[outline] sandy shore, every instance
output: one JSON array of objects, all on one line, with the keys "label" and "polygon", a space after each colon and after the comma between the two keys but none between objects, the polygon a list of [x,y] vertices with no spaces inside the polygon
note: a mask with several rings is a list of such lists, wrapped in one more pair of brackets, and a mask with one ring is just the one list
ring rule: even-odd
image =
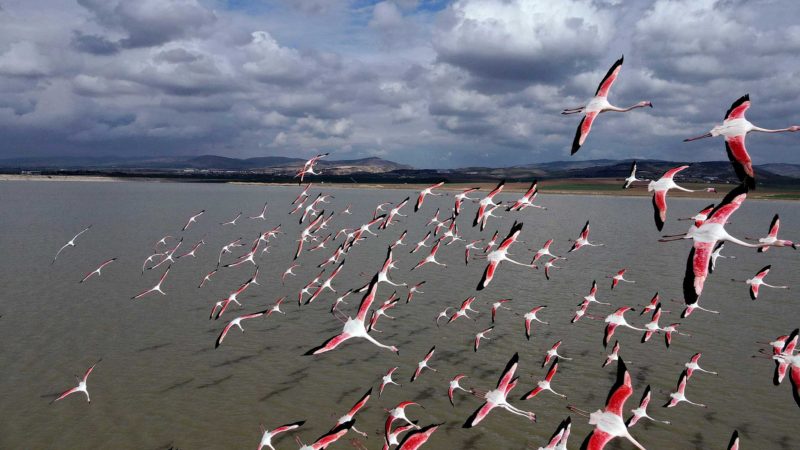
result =
[{"label": "sandy shore", "polygon": [[[622,179],[588,179],[571,179],[545,180],[539,182],[539,191],[544,194],[625,196],[650,196],[645,183],[640,183],[629,189],[621,190]],[[44,175],[32,175],[0,174],[0,181],[58,181],[81,182],[208,182],[208,180],[186,180],[171,178],[137,178],[100,176]],[[712,199],[719,198],[734,187],[730,184],[680,183],[685,187],[699,192],[690,193],[674,190],[668,195],[675,197],[708,198]],[[429,185],[422,183],[317,183],[338,188],[369,189],[421,189]],[[757,190],[749,192],[749,199],[800,200],[800,190],[761,187]],[[460,191],[472,187],[489,190],[497,184],[490,182],[468,183],[458,183],[447,183],[439,189],[443,191]],[[245,182],[220,180],[231,184],[277,186],[298,186],[294,183]],[[525,192],[531,184],[512,182],[505,185],[504,192]],[[707,192],[707,188],[714,188],[718,192]]]}]

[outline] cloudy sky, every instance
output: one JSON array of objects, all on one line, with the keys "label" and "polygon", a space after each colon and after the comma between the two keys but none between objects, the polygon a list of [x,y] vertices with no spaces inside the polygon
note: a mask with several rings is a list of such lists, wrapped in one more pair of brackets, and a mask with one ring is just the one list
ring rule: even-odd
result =
[{"label": "cloudy sky", "polygon": [[[615,0],[385,0],[0,0],[0,157],[67,155],[116,155],[133,156],[211,154],[239,157],[276,155],[303,156],[322,150],[333,152],[336,159],[378,156],[419,167],[498,166],[567,159],[578,118],[559,115],[561,108],[584,104],[612,63],[623,53],[626,61],[609,100],[623,107],[647,99],[656,107],[623,114],[606,113],[598,119],[588,141],[575,158],[655,158],[677,160],[726,160],[721,139],[682,144],[683,137],[701,134],[720,121],[732,101],[747,92],[754,101],[747,118],[764,127],[782,127],[800,123],[800,13],[797,0],[705,0],[634,2]],[[800,135],[750,135],[748,145],[755,162],[800,162]]]}]

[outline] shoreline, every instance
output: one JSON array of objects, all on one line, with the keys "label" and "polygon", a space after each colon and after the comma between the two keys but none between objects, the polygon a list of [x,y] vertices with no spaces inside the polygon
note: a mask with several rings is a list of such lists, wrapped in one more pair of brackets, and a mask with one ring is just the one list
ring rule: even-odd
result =
[{"label": "shoreline", "polygon": [[[610,196],[617,197],[647,197],[651,195],[646,188],[647,184],[643,183],[626,190],[621,190],[622,179],[604,178],[557,179],[543,180],[539,182],[539,190],[540,194]],[[296,183],[223,180],[214,181],[204,180],[184,180],[172,178],[134,178],[97,175],[44,175],[0,174],[0,182],[26,181],[109,182],[202,183],[219,183],[241,185],[294,187]],[[396,190],[409,189],[415,190],[427,187],[427,183],[350,183],[320,182],[319,185],[345,189],[392,189]],[[688,189],[703,190],[710,187],[717,188],[717,193],[701,192],[689,193],[675,190],[670,192],[670,196],[678,198],[692,198],[713,199],[718,198],[734,186],[731,184],[682,183]],[[776,200],[800,200],[800,190],[763,187],[749,193],[749,199]],[[449,192],[457,192],[472,187],[478,187],[483,190],[490,190],[497,185],[493,182],[480,182],[474,183],[455,182],[446,184],[439,189]],[[503,192],[525,192],[531,183],[508,182]]]}]

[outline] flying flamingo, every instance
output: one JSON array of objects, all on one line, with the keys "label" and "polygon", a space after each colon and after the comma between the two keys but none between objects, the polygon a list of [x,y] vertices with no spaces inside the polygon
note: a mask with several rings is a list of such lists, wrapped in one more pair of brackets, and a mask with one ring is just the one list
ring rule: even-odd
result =
[{"label": "flying flamingo", "polygon": [[796,250],[797,248],[797,244],[787,240],[778,239],[778,234],[780,226],[780,222],[779,215],[776,213],[772,220],[767,237],[758,239],[759,242],[767,245],[761,247],[756,251],[761,252],[766,252],[770,246],[774,246],[778,247],[789,246]]},{"label": "flying flamingo", "polygon": [[387,385],[391,384],[395,384],[393,385],[402,386],[394,381],[392,377],[394,373],[399,367],[392,367],[383,377],[379,389],[379,398]]},{"label": "flying flamingo", "polygon": [[465,375],[459,374],[449,381],[448,393],[448,397],[452,406],[454,407],[454,394],[456,389],[458,389],[469,393],[470,391],[464,388],[460,384],[460,380],[466,377]]},{"label": "flying flamingo", "polygon": [[305,198],[309,196],[308,191],[312,185],[312,183],[308,183],[298,196],[291,204],[294,205],[300,201],[305,199]]},{"label": "flying flamingo", "polygon": [[91,374],[95,367],[102,359],[100,359],[87,370],[82,378],[78,378],[76,375],[79,384],[75,387],[61,393],[53,402],[59,401],[72,394],[78,392],[83,392],[87,398],[87,402],[91,402],[87,386],[87,381],[90,374]]},{"label": "flying flamingo", "polygon": [[[471,296],[463,301],[460,307],[450,318],[447,323],[451,323],[461,317],[467,317],[468,319],[472,319],[467,315],[467,311],[472,311],[477,313],[477,311],[471,308],[471,304],[476,298],[475,296]],[[448,308],[442,312],[446,312]],[[438,324],[438,317],[437,322]]]},{"label": "flying flamingo", "polygon": [[324,353],[335,349],[342,343],[352,338],[362,338],[381,348],[385,348],[399,354],[399,350],[394,346],[385,345],[380,343],[367,333],[365,321],[366,317],[375,298],[378,284],[376,274],[373,278],[366,293],[362,299],[356,318],[348,317],[344,323],[343,331],[339,334],[329,339],[319,346],[312,349],[305,353],[307,355],[314,355]]},{"label": "flying flamingo", "polygon": [[395,216],[406,217],[406,215],[400,214],[399,211],[409,202],[410,198],[406,196],[406,198],[390,210],[386,217],[386,219],[379,225],[379,229],[386,229],[390,225]]},{"label": "flying flamingo", "polygon": [[513,414],[525,417],[535,423],[536,418],[535,413],[524,411],[508,403],[507,397],[512,389],[516,386],[518,378],[514,377],[518,364],[518,355],[516,352],[509,361],[502,373],[495,389],[487,392],[480,391],[474,388],[470,390],[472,394],[485,400],[485,403],[474,412],[465,422],[462,427],[465,428],[471,428],[477,425],[488,415],[490,411],[497,407],[502,408]]},{"label": "flying flamingo", "polygon": [[51,263],[51,265],[55,263],[56,260],[62,251],[68,247],[75,247],[75,240],[84,233],[88,231],[92,226],[93,225],[89,225],[77,234],[59,249]]},{"label": "flying flamingo", "polygon": [[[771,265],[768,265],[763,268],[752,278],[742,281],[749,286],[749,293],[752,300],[756,300],[758,296],[759,292],[761,286],[780,289],[789,289],[789,286],[776,286],[768,284],[763,280],[767,275],[771,269]],[[732,281],[739,281],[741,280],[732,279]]]},{"label": "flying flamingo", "polygon": [[628,283],[635,283],[635,281],[631,281],[624,278],[624,275],[627,269],[620,269],[622,270],[618,271],[616,275],[612,276],[607,276],[607,278],[611,278],[612,279],[612,283],[611,287],[612,291],[617,285],[620,281]]},{"label": "flying flamingo", "polygon": [[[589,414],[589,424],[595,426],[594,430],[587,436],[580,449],[591,450],[602,450],[613,438],[622,437],[628,440],[640,450],[646,450],[630,433],[623,419],[624,405],[633,392],[631,377],[624,362],[620,360],[618,361],[616,382],[612,387],[607,398],[605,408]],[[574,407],[568,407],[573,411],[586,415],[586,413]]]},{"label": "flying flamingo", "polygon": [[413,298],[415,294],[423,294],[425,293],[419,289],[427,282],[423,281],[409,288],[408,291],[406,303],[410,303]]},{"label": "flying flamingo", "polygon": [[564,259],[551,253],[549,249],[553,242],[553,238],[546,241],[543,247],[538,250],[535,254],[531,262],[531,265],[535,264],[537,260],[538,260],[543,256],[547,255],[553,258],[558,259]]},{"label": "flying flamingo", "polygon": [[183,232],[187,230],[191,224],[196,222],[199,217],[205,213],[204,209],[197,213],[197,214],[193,215],[189,218],[184,226],[181,231]]},{"label": "flying flamingo", "polygon": [[494,302],[493,302],[491,310],[491,322],[494,323],[495,321],[497,311],[501,308],[504,309],[510,310],[511,309],[502,305],[506,303],[513,301],[510,299],[500,299]]},{"label": "flying flamingo", "polygon": [[431,435],[443,424],[439,423],[440,424],[432,424],[411,432],[407,434],[399,444],[396,450],[417,450],[430,439]]},{"label": "flying flamingo", "polygon": [[481,229],[483,229],[483,226],[487,209],[487,207],[493,207],[499,205],[493,201],[494,197],[500,193],[504,189],[505,180],[501,180],[495,188],[485,197],[479,201],[479,207],[476,213],[473,223],[473,227],[480,223],[482,224]]},{"label": "flying flamingo", "polygon": [[101,277],[101,270],[108,265],[117,260],[117,258],[116,257],[107,260],[100,264],[97,268],[90,272],[86,274],[84,278],[79,281],[79,283],[83,283],[91,277],[96,274]]},{"label": "flying flamingo", "polygon": [[559,340],[547,351],[543,360],[541,367],[543,367],[550,362],[553,358],[567,360],[572,360],[572,358],[567,358],[562,356],[558,354],[558,349],[563,341]]},{"label": "flying flamingo", "polygon": [[552,389],[550,384],[552,380],[558,369],[558,357],[556,357],[547,372],[545,379],[537,382],[537,387],[522,396],[520,400],[527,400],[532,398],[536,396],[543,391],[547,390],[556,395],[565,399],[568,396],[556,392]]},{"label": "flying flamingo", "polygon": [[532,201],[535,194],[537,190],[537,185],[538,183],[535,179],[531,184],[527,191],[523,195],[520,199],[516,200],[514,204],[510,206],[506,209],[507,212],[514,211],[520,211],[528,207],[535,207],[544,208],[537,205],[533,205]]},{"label": "flying flamingo", "polygon": [[589,221],[587,220],[579,235],[578,239],[575,240],[569,252],[573,252],[579,249],[584,246],[602,246],[605,244],[595,244],[591,243],[588,239],[590,231]]},{"label": "flying flamingo", "polygon": [[627,420],[626,425],[629,428],[635,425],[640,419],[645,418],[651,421],[669,425],[671,421],[663,421],[654,419],[648,415],[646,410],[651,399],[651,392],[650,385],[647,385],[637,408],[632,410],[633,416]]},{"label": "flying flamingo", "polygon": [[429,369],[435,371],[433,372],[438,372],[438,370],[429,366],[428,362],[433,355],[435,351],[435,344],[428,352],[422,360],[418,362],[416,370],[412,376],[410,381],[413,382],[421,375],[423,369]]},{"label": "flying flamingo", "polygon": [[689,400],[685,396],[685,390],[687,383],[688,379],[687,370],[684,370],[680,375],[678,384],[676,392],[670,393],[670,400],[663,406],[669,408],[677,406],[679,403],[684,402],[697,406],[705,408],[706,405],[695,403]]},{"label": "flying flamingo", "polygon": [[[331,431],[337,428],[336,427],[344,424],[350,422],[354,422],[354,418],[357,413],[365,406],[367,402],[370,398],[372,393],[372,388],[370,388],[351,408],[346,414],[340,417],[337,421],[336,425]],[[356,429],[354,425],[351,428],[353,431],[367,438],[367,434],[360,431]]]},{"label": "flying flamingo", "polygon": [[589,302],[590,303],[596,303],[602,305],[610,305],[610,303],[602,302],[598,301],[596,298],[596,294],[598,289],[597,286],[596,280],[593,280],[592,286],[591,286],[589,294],[583,298]]},{"label": "flying flamingo", "polygon": [[155,292],[160,292],[163,296],[167,294],[160,288],[163,282],[167,276],[172,266],[168,266],[167,268],[160,278],[158,283],[153,287],[142,292],[131,298],[134,299],[138,299],[150,293]]},{"label": "flying flamingo", "polygon": [[406,417],[405,409],[409,406],[420,406],[418,403],[410,401],[402,401],[397,406],[392,409],[387,411],[389,414],[385,422],[384,428],[385,434],[385,442],[388,446],[388,438],[391,432],[392,424],[397,420],[403,420],[407,424],[419,429],[419,427],[413,422]]},{"label": "flying flamingo", "polygon": [[412,254],[416,252],[422,247],[430,247],[427,243],[428,238],[431,236],[431,231],[428,231],[427,233],[421,241],[417,242],[414,248],[408,253]]},{"label": "flying flamingo", "polygon": [[210,281],[211,277],[219,270],[217,269],[213,269],[213,270],[206,274],[199,285],[198,284],[198,288],[202,288],[206,283]]},{"label": "flying flamingo", "polygon": [[440,266],[447,267],[447,265],[436,260],[436,254],[440,246],[441,242],[441,237],[433,246],[428,256],[427,256],[411,269],[412,271],[421,267],[429,263],[433,263]]},{"label": "flying flamingo", "polygon": [[249,219],[254,220],[258,219],[262,220],[266,220],[266,215],[268,204],[266,201],[261,212],[259,215],[249,217]]},{"label": "flying flamingo", "polygon": [[624,183],[621,189],[628,189],[635,182],[644,182],[652,180],[642,179],[636,178],[637,166],[637,162],[634,160],[631,165],[630,172],[629,176],[625,178]]},{"label": "flying flamingo", "polygon": [[487,339],[487,340],[491,339],[485,336],[494,329],[494,325],[490,327],[485,329],[481,331],[475,335],[474,344],[474,351],[477,352],[479,348],[481,339]]},{"label": "flying flamingo", "polygon": [[650,322],[645,325],[645,331],[640,342],[644,343],[648,341],[651,337],[653,333],[661,331],[661,327],[659,326],[659,322],[661,314],[661,303],[657,303]]},{"label": "flying flamingo", "polygon": [[585,113],[577,129],[571,150],[571,154],[575,154],[584,143],[590,132],[593,122],[600,113],[612,111],[613,112],[626,112],[637,108],[646,107],[652,107],[652,103],[648,101],[642,101],[636,104],[626,108],[620,108],[612,105],[606,100],[610,90],[618,75],[624,60],[624,55],[614,63],[599,85],[594,96],[586,105],[575,108],[564,109],[561,114],[570,114]]},{"label": "flying flamingo", "polygon": [[270,312],[270,308],[264,310],[249,314],[237,317],[230,321],[224,328],[218,337],[215,344],[215,348],[218,348],[222,343],[224,339],[232,327],[235,326],[239,327],[242,332],[245,332],[241,324],[241,321],[255,318],[260,317]]},{"label": "flying flamingo", "polygon": [[624,316],[624,313],[630,310],[635,310],[631,307],[620,307],[613,313],[607,316],[605,319],[606,324],[603,341],[604,347],[607,347],[609,340],[613,335],[617,327],[622,326],[630,328],[637,331],[645,331],[644,329],[638,328],[628,324]]},{"label": "flying flamingo", "polygon": [[241,217],[243,213],[240,211],[235,218],[231,220],[226,222],[220,223],[220,225],[225,226],[230,225],[234,225],[235,227],[237,220]]},{"label": "flying flamingo", "polygon": [[529,265],[510,259],[508,253],[510,246],[516,242],[522,229],[523,224],[515,222],[506,238],[502,242],[497,249],[489,252],[486,258],[488,263],[476,290],[482,290],[487,287],[493,278],[497,269],[501,262],[507,261],[513,264],[529,267]]},{"label": "flying flamingo", "polygon": [[439,196],[444,194],[433,193],[432,190],[441,187],[444,183],[444,181],[440,181],[442,182],[437,183],[422,190],[419,194],[414,210],[416,213],[420,209],[423,204],[424,200],[427,195]]},{"label": "flying flamingo", "polygon": [[468,197],[468,194],[476,191],[480,189],[479,187],[474,187],[465,190],[458,194],[454,195],[455,201],[453,212],[456,216],[460,214],[461,208],[463,201],[467,200],[472,201],[477,201],[480,199]]},{"label": "flying flamingo", "polygon": [[470,250],[479,250],[479,247],[476,245],[483,241],[483,239],[479,239],[471,242],[470,243],[465,245],[465,265],[468,265],[469,260],[470,256]]},{"label": "flying flamingo", "polygon": [[561,422],[545,447],[539,447],[538,450],[567,450],[567,443],[571,427],[571,417],[569,417]]},{"label": "flying flamingo", "polygon": [[560,266],[556,266],[554,263],[559,259],[557,258],[552,258],[544,264],[544,271],[546,279],[546,280],[550,280],[550,269],[559,269],[562,267]]},{"label": "flying flamingo", "polygon": [[745,114],[751,104],[749,94],[746,94],[733,103],[725,115],[723,123],[712,128],[710,132],[700,136],[684,139],[685,142],[721,135],[725,140],[727,154],[740,181],[744,182],[748,188],[755,189],[755,175],[750,157],[745,146],[745,139],[748,133],[753,132],[775,133],[786,132],[795,132],[800,130],[800,126],[792,126],[780,129],[767,129],[755,126],[745,118]]},{"label": "flying flamingo", "polygon": [[657,229],[660,231],[662,230],[666,219],[667,208],[666,197],[669,190],[674,188],[686,192],[694,192],[693,190],[687,189],[677,185],[673,179],[675,175],[689,167],[688,165],[683,165],[669,170],[659,179],[655,181],[651,181],[648,185],[648,192],[653,192],[652,202],[654,210],[654,217]]},{"label": "flying flamingo", "polygon": [[617,339],[612,349],[612,351],[607,357],[605,361],[602,366],[602,367],[606,367],[607,366],[613,362],[615,362],[619,360],[619,355],[620,345],[618,341]]},{"label": "flying flamingo", "polygon": [[664,238],[659,241],[665,242],[683,239],[693,239],[693,247],[688,256],[685,276],[683,283],[684,298],[687,305],[696,304],[702,292],[704,283],[708,275],[712,250],[718,241],[729,241],[742,246],[754,248],[760,247],[761,245],[744,242],[728,234],[724,227],[731,215],[739,208],[746,198],[747,194],[747,186],[743,184],[730,191],[718,206],[711,212],[706,220],[695,229],[690,229],[685,236],[673,238]]},{"label": "flying flamingo", "polygon": [[640,316],[645,315],[643,314],[649,313],[655,310],[658,305],[660,305],[660,297],[658,292],[656,292],[648,304],[644,305],[642,311],[640,312]]},{"label": "flying flamingo", "polygon": [[[396,428],[389,433],[388,437],[386,437],[382,449],[385,450],[389,450],[391,446],[399,445],[400,442],[399,435],[410,430],[414,430],[417,425],[410,425],[401,425]],[[368,450],[366,446],[365,446],[359,442],[357,443],[352,443],[360,450]]]},{"label": "flying flamingo", "polygon": [[686,372],[686,376],[687,380],[691,377],[695,370],[696,371],[703,372],[708,374],[717,375],[717,372],[708,371],[700,367],[698,363],[699,360],[702,355],[701,353],[695,353],[691,358],[689,362],[685,363]]},{"label": "flying flamingo", "polygon": [[525,335],[527,340],[530,340],[531,332],[531,324],[533,320],[546,325],[550,324],[541,320],[537,317],[537,313],[547,306],[545,305],[535,307],[523,316],[525,321]]},{"label": "flying flamingo", "polygon": [[304,421],[297,422],[280,426],[272,430],[266,430],[263,425],[261,425],[262,437],[257,450],[261,450],[265,447],[275,450],[272,444],[272,439],[278,435],[298,428],[306,422]]},{"label": "flying flamingo", "polygon": [[296,436],[295,439],[300,446],[299,450],[324,450],[344,436],[352,427],[355,421],[351,421],[338,426],[323,435],[311,444],[303,444],[299,437]]}]

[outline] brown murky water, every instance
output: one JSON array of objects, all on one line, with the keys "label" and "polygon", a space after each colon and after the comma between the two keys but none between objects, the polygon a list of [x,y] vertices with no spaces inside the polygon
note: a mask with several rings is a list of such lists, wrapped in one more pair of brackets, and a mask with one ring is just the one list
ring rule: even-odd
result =
[{"label": "brown murky water", "polygon": [[[523,262],[548,238],[554,238],[553,252],[563,254],[587,218],[592,222],[592,239],[607,245],[573,253],[548,283],[540,271],[504,264],[487,290],[474,291],[484,266],[479,260],[465,267],[463,242],[441,249],[439,256],[449,267],[430,266],[408,272],[423,257],[398,248],[394,280],[414,284],[425,279],[424,293],[390,312],[397,320],[381,319],[377,339],[400,347],[400,357],[360,340],[318,357],[300,355],[341,330],[341,324],[328,311],[334,295],[327,293],[311,306],[296,307],[297,293],[335,247],[301,256],[297,277],[282,285],[279,277],[290,263],[299,229],[296,216],[286,215],[299,188],[164,183],[0,182],[0,251],[4,262],[0,277],[0,415],[0,448],[255,449],[260,426],[307,420],[296,433],[307,443],[331,428],[338,418],[391,367],[400,366],[395,378],[403,387],[389,386],[381,399],[375,396],[357,417],[357,428],[370,433],[367,448],[380,448],[384,410],[410,398],[426,407],[407,410],[421,424],[445,422],[425,447],[432,449],[517,449],[543,445],[572,404],[591,411],[600,408],[613,381],[614,366],[603,369],[602,322],[585,319],[571,326],[572,312],[595,278],[600,284],[599,298],[616,306],[643,304],[658,290],[668,311],[661,324],[678,321],[680,289],[689,242],[658,244],[649,199],[541,195],[540,200],[549,210],[529,210],[492,220],[483,236],[470,226],[476,205],[467,203],[458,227],[468,240],[487,237],[497,228],[504,236],[514,219],[524,221],[523,241],[511,250]],[[722,260],[707,284],[702,305],[723,311],[719,316],[698,312],[680,325],[690,336],[677,336],[667,350],[660,335],[641,345],[639,333],[624,329],[616,333],[634,379],[635,393],[627,407],[632,410],[647,383],[653,387],[650,414],[673,425],[638,424],[631,433],[648,448],[724,448],[734,427],[742,434],[742,449],[800,448],[796,430],[800,414],[788,385],[772,386],[772,361],[750,357],[760,348],[754,341],[771,339],[800,325],[795,291],[763,290],[758,301],[750,301],[745,286],[728,280],[748,277],[771,262],[770,282],[800,286],[796,251],[775,248],[764,254],[728,245],[724,253],[738,258]],[[238,237],[248,240],[282,222],[284,232],[258,260],[261,284],[246,291],[242,305],[215,322],[207,318],[212,305],[252,275],[252,265],[220,270],[206,287],[197,289],[200,279],[215,266],[220,246]],[[511,395],[512,403],[538,414],[538,424],[497,410],[475,429],[460,427],[481,401],[458,393],[454,409],[446,398],[448,380],[458,372],[468,375],[463,384],[489,390],[514,352],[520,352],[520,385]],[[411,216],[353,248],[334,287],[342,291],[366,283],[361,273],[378,271],[388,245],[406,228],[411,245],[426,233],[424,225],[438,206],[449,211],[453,198],[429,196],[421,212]],[[205,236],[207,244],[196,257],[178,260],[164,284],[165,296],[155,295],[133,302],[131,296],[154,284],[162,271],[140,272],[153,243],[167,233],[177,237],[186,218],[203,207],[209,211],[184,234],[184,250]],[[746,201],[728,228],[736,236],[763,235],[774,212],[781,213],[785,238],[799,238],[800,204],[791,202]],[[355,190],[318,186],[337,197],[325,209],[339,211],[352,202],[353,216],[337,216],[329,231],[364,223],[379,202],[400,200],[416,193],[397,190]],[[563,362],[552,386],[569,400],[544,393],[529,401],[518,400],[547,370],[540,367],[545,350],[562,339],[561,354],[575,359]],[[709,406],[706,410],[684,404],[672,409],[661,408],[689,357],[703,351],[702,366],[721,375],[696,374],[690,381],[686,397]],[[218,350],[213,343],[228,318],[265,308],[282,295],[288,295],[283,314],[245,322],[245,333],[233,330]],[[438,329],[433,322],[438,312],[476,294],[475,308],[482,312],[475,322],[463,319]],[[99,358],[103,358],[88,381],[93,403],[77,394],[53,405],[49,402]],[[500,310],[495,329],[476,354],[471,348],[475,333],[489,326],[491,301],[509,296],[513,311]],[[535,326],[533,339],[525,341],[522,314],[540,303],[549,306],[539,316],[551,324]],[[672,199],[669,212],[670,219],[692,215],[709,201]],[[425,372],[414,384],[408,382],[417,362],[434,343],[438,350],[429,364],[439,372]],[[610,291],[606,276],[625,266],[634,283]],[[585,418],[575,416],[570,447],[577,448],[590,429]],[[94,227],[50,265],[57,248],[88,223]],[[83,275],[111,256],[120,258],[97,278],[78,284]],[[266,222],[246,219],[259,213],[265,200],[271,204]],[[686,223],[669,220],[665,233],[684,232]],[[277,439],[277,449],[297,448],[290,435]],[[351,296],[342,311],[353,316],[360,298]],[[244,215],[235,227],[219,226],[242,210]],[[354,433],[330,448],[350,449]],[[639,327],[648,321],[634,313],[627,318]],[[592,305],[590,311],[603,316],[612,308]],[[393,292],[384,284],[377,295],[381,301]]]}]

